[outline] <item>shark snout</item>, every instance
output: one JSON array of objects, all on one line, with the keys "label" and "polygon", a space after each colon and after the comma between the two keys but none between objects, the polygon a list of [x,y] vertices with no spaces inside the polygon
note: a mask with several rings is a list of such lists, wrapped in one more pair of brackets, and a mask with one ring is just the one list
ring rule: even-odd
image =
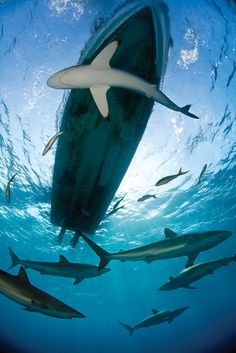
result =
[{"label": "shark snout", "polygon": [[176,315],[179,315],[186,311],[189,307],[190,306],[187,306],[180,308],[176,310]]},{"label": "shark snout", "polygon": [[219,232],[219,237],[222,241],[228,239],[232,234],[232,232],[230,231],[223,231]]},{"label": "shark snout", "polygon": [[60,88],[59,85],[59,84],[61,80],[61,76],[60,71],[59,73],[55,73],[55,74],[48,78],[47,83],[48,86],[52,88]]},{"label": "shark snout", "polygon": [[170,282],[168,282],[164,284],[157,290],[162,291],[167,291],[171,289]]},{"label": "shark snout", "polygon": [[71,317],[78,318],[84,318],[87,317],[83,314],[77,311],[75,311],[71,316]]}]

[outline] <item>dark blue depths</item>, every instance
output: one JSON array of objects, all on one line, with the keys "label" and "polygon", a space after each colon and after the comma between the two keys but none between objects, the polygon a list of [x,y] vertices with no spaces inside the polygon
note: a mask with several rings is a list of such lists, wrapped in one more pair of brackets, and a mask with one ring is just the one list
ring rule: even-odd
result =
[{"label": "dark blue depths", "polygon": [[[181,105],[192,104],[201,121],[195,121],[163,108],[156,104],[144,135],[133,161],[117,193],[118,197],[126,194],[123,209],[102,222],[94,240],[108,251],[118,251],[164,238],[163,229],[167,227],[179,233],[219,229],[230,230],[234,234],[223,243],[199,256],[197,262],[233,255],[236,251],[236,214],[235,111],[236,68],[235,20],[236,8],[232,1],[168,1],[173,47],[170,52],[162,90]],[[1,66],[0,145],[1,150],[0,177],[0,268],[6,271],[10,264],[8,245],[23,259],[46,261],[57,261],[60,253],[71,261],[98,264],[99,259],[81,239],[75,251],[70,246],[71,232],[65,236],[65,241],[59,246],[55,240],[59,230],[50,224],[50,190],[55,148],[44,157],[41,156],[44,145],[58,128],[63,92],[49,89],[45,84],[48,77],[57,70],[75,64],[84,45],[98,24],[108,17],[120,2],[92,1],[0,1],[0,43]],[[71,279],[51,277],[28,270],[29,280],[35,285],[85,314],[85,319],[62,320],[24,311],[18,304],[0,295],[0,327],[1,349],[27,353],[71,352],[102,353],[113,352],[160,353],[202,353],[227,351],[234,344],[236,331],[236,301],[235,262],[196,282],[197,290],[180,289],[162,293],[157,289],[185,266],[185,257],[150,263],[112,261],[108,266],[112,270],[99,278],[87,279],[75,287]],[[130,337],[125,329],[119,325],[118,320],[133,325],[150,315],[152,309],[165,310],[189,305],[188,310],[178,317],[173,322],[138,330]],[[157,180],[169,174],[175,174],[180,167],[191,172],[159,188],[154,187]],[[15,172],[19,173],[12,184],[12,198],[9,206],[5,200],[5,185]],[[147,193],[156,193],[157,198],[137,204],[137,199]],[[199,186],[192,187],[206,162],[208,166]],[[16,267],[11,273],[18,273]]]}]

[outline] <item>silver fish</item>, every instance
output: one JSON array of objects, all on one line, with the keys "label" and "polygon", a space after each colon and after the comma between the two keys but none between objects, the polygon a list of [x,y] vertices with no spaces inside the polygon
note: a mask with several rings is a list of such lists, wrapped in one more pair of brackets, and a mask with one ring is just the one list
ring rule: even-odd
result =
[{"label": "silver fish", "polygon": [[160,186],[168,183],[174,179],[189,172],[190,171],[187,171],[183,172],[182,169],[181,167],[178,173],[179,174],[175,174],[173,175],[167,176],[159,180],[155,185],[156,186]]},{"label": "silver fish", "polygon": [[44,156],[51,148],[59,136],[63,134],[65,132],[63,131],[56,133],[48,142],[45,147],[42,153],[42,156]]},{"label": "silver fish", "polygon": [[16,172],[10,179],[7,184],[5,194],[7,202],[10,203],[11,198],[10,185],[13,180],[17,174]]}]

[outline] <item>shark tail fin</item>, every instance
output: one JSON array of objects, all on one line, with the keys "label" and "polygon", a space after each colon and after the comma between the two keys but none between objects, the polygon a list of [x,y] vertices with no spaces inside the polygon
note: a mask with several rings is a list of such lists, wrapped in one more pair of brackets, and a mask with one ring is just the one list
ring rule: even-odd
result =
[{"label": "shark tail fin", "polygon": [[236,254],[234,255],[233,256],[233,261],[236,261]]},{"label": "shark tail fin", "polygon": [[189,112],[190,106],[191,108],[191,105],[188,105],[181,107],[181,111],[180,109],[181,113],[182,113],[190,117],[195,119],[199,119],[199,117],[195,115],[194,114]]},{"label": "shark tail fin", "polygon": [[129,336],[131,336],[133,334],[134,328],[131,328],[133,327],[127,324],[125,324],[120,321],[117,322],[119,323],[125,328],[129,331]]},{"label": "shark tail fin", "polygon": [[182,175],[187,173],[190,171],[182,171],[182,167],[181,167],[178,173],[178,175]]},{"label": "shark tail fin", "polygon": [[111,259],[110,253],[106,251],[95,243],[90,239],[82,233],[81,235],[85,241],[92,249],[100,258],[100,261],[98,269],[99,270],[103,269],[108,264]]},{"label": "shark tail fin", "polygon": [[10,269],[14,267],[18,264],[19,264],[19,259],[16,255],[11,249],[9,246],[9,252],[11,257],[12,263],[9,267],[8,269]]}]

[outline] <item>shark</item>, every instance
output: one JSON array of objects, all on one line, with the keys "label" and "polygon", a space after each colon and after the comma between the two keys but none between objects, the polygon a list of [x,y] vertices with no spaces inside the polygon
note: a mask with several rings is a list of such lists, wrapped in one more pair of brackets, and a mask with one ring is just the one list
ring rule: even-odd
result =
[{"label": "shark", "polygon": [[190,285],[192,283],[202,278],[207,275],[213,274],[216,270],[223,266],[227,266],[231,262],[236,261],[236,255],[224,258],[205,262],[194,265],[185,269],[179,273],[175,276],[170,276],[169,281],[162,285],[158,290],[163,291],[171,290],[179,288],[198,289]]},{"label": "shark", "polygon": [[61,255],[59,257],[59,262],[43,262],[37,261],[23,260],[19,259],[15,253],[9,247],[9,252],[11,257],[12,263],[9,268],[10,269],[14,267],[19,264],[20,265],[27,269],[29,268],[33,270],[37,271],[44,275],[44,274],[48,275],[57,276],[63,277],[74,278],[74,285],[79,284],[83,279],[101,276],[102,274],[111,271],[107,268],[101,269],[103,270],[98,270],[98,267],[90,264],[76,263],[72,263],[67,260],[65,256]]},{"label": "shark", "polygon": [[122,70],[110,67],[110,61],[120,44],[120,41],[115,40],[103,48],[89,65],[79,65],[70,67],[57,72],[47,79],[47,85],[52,88],[63,89],[84,89],[89,88],[93,98],[101,114],[105,118],[109,118],[109,108],[107,98],[107,91],[112,87],[119,87],[137,92],[163,105],[168,108],[182,113],[194,119],[200,119],[197,116],[189,112],[191,105],[187,105],[180,107],[164,94],[155,84],[151,84],[147,81],[138,76]]},{"label": "shark", "polygon": [[165,238],[151,243],[115,253],[110,253],[92,241],[92,240],[82,233],[80,234],[85,241],[100,258],[99,269],[104,268],[111,260],[128,261],[145,261],[146,263],[150,263],[156,260],[167,259],[184,256],[188,257],[186,267],[192,266],[195,260],[200,253],[214,247],[228,238],[232,235],[231,231],[218,230],[212,231],[189,233],[179,235],[170,229],[166,227],[164,230]]},{"label": "shark", "polygon": [[21,267],[19,271],[18,275],[12,275],[0,269],[0,293],[19,304],[23,306],[26,311],[33,312],[37,312],[46,315],[54,317],[66,319],[79,318],[84,318],[85,315],[76,310],[59,300],[45,292],[34,286],[30,282],[24,267]]},{"label": "shark", "polygon": [[118,321],[121,325],[129,331],[129,336],[133,335],[134,330],[137,330],[141,328],[146,328],[154,325],[161,324],[165,322],[171,323],[175,318],[184,312],[190,307],[186,306],[184,307],[178,308],[170,310],[163,311],[159,311],[156,309],[152,309],[152,315],[146,318],[140,322],[132,326],[130,325],[125,324],[120,321]]}]

